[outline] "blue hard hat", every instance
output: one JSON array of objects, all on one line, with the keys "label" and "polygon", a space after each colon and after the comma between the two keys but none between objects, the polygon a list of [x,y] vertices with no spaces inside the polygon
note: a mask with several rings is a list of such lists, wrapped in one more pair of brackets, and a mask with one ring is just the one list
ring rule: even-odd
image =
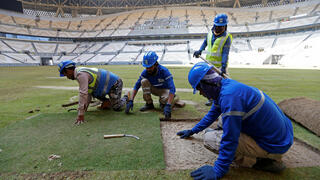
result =
[{"label": "blue hard hat", "polygon": [[227,25],[228,21],[228,16],[225,14],[217,14],[214,19],[214,25],[217,26],[223,26]]},{"label": "blue hard hat", "polygon": [[158,58],[157,54],[153,51],[150,51],[146,52],[143,58],[142,64],[144,68],[145,67],[148,68],[152,66],[157,62]]},{"label": "blue hard hat", "polygon": [[60,77],[63,77],[64,76],[63,73],[62,74],[64,68],[66,68],[75,67],[76,65],[76,63],[70,60],[64,60],[66,61],[62,61],[62,62],[58,64],[58,70],[60,73]]},{"label": "blue hard hat", "polygon": [[200,81],[213,66],[205,62],[199,62],[194,65],[189,72],[188,76],[188,80],[193,89],[194,89],[193,94],[195,94],[197,90],[196,89],[196,88]]}]

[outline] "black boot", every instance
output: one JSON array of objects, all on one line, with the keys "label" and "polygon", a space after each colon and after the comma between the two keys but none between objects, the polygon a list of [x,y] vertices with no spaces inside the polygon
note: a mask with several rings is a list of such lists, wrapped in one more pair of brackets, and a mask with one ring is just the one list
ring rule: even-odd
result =
[{"label": "black boot", "polygon": [[278,173],[284,170],[287,167],[282,163],[284,162],[279,162],[275,160],[267,158],[257,158],[257,160],[255,164],[253,166],[254,169],[259,170],[271,172],[276,173]]},{"label": "black boot", "polygon": [[142,107],[141,106],[140,111],[144,112],[143,111],[151,110],[155,108],[154,107],[153,103],[149,104],[144,104],[146,105]]}]

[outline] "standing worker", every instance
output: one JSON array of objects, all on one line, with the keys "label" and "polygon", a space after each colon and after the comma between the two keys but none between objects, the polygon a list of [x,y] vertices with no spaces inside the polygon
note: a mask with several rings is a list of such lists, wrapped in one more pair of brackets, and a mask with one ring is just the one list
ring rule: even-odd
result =
[{"label": "standing worker", "polygon": [[[133,109],[133,102],[136,95],[140,86],[142,86],[143,94],[143,98],[146,103],[139,111],[145,111],[154,109],[153,101],[151,95],[152,94],[159,97],[160,108],[163,108],[164,114],[166,119],[171,118],[171,114],[172,106],[180,100],[176,94],[175,95],[176,91],[175,86],[172,75],[167,68],[161,65],[157,62],[158,58],[157,54],[153,51],[148,51],[150,52],[146,52],[143,58],[142,64],[146,69],[142,72],[133,89],[133,93],[129,98],[126,109],[126,113]],[[183,103],[179,103],[181,107],[181,104],[183,107]]]},{"label": "standing worker", "polygon": [[273,100],[259,89],[245,85],[234,80],[228,79],[224,79],[212,69],[212,65],[202,62],[195,64],[190,71],[188,77],[189,82],[194,90],[194,94],[198,89],[202,96],[214,99],[214,104],[208,113],[191,129],[181,131],[176,134],[183,138],[187,138],[207,128],[221,115],[222,119],[223,130],[206,129],[204,136],[204,146],[213,152],[218,153],[218,157],[213,166],[205,165],[190,173],[194,179],[218,179],[224,176],[228,172],[229,166],[233,160],[238,164],[245,167],[252,167],[259,170],[274,172],[281,172],[285,167],[281,160],[283,154],[290,148],[293,143],[293,130],[291,122],[284,114]]},{"label": "standing worker", "polygon": [[[214,24],[212,29],[208,32],[207,36],[199,50],[194,52],[193,58],[194,57],[198,58],[200,57],[203,50],[208,46],[208,54],[206,55],[206,59],[213,65],[221,70],[221,75],[223,74],[227,74],[228,76],[228,58],[231,45],[232,41],[232,35],[229,33],[227,31],[228,16],[225,14],[217,14],[214,19]],[[207,107],[212,105],[212,99],[208,99],[210,100],[206,103]]]},{"label": "standing worker", "polygon": [[116,111],[121,111],[126,102],[127,98],[126,94],[122,99],[121,96],[123,84],[122,80],[118,76],[111,72],[103,69],[92,68],[82,67],[76,67],[76,63],[70,60],[66,60],[58,64],[58,68],[61,77],[66,76],[68,79],[75,80],[79,83],[79,100],[78,115],[75,124],[80,124],[84,122],[84,114],[87,109],[89,105],[91,100],[91,96],[92,96],[102,101],[102,108],[105,103],[109,102],[105,95],[109,95],[112,108]]}]

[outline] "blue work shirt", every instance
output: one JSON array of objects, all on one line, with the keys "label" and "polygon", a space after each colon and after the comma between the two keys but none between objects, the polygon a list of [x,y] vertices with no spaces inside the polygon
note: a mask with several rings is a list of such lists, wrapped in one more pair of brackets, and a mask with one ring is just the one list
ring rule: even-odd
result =
[{"label": "blue work shirt", "polygon": [[234,158],[238,143],[240,132],[246,134],[255,140],[260,147],[270,153],[277,154],[283,154],[290,148],[293,143],[293,130],[291,122],[284,114],[274,101],[259,89],[245,85],[234,80],[228,79],[223,79],[221,82],[222,85],[218,100],[214,102],[210,110],[192,130],[193,132],[197,133],[203,130],[209,126],[222,114],[223,130],[223,135],[220,143],[219,154],[214,166],[214,170],[220,179],[224,174],[228,172],[229,166]]},{"label": "blue work shirt", "polygon": [[173,81],[173,77],[172,75],[167,68],[159,64],[157,68],[158,68],[156,75],[151,75],[147,73],[146,69],[142,72],[134,87],[134,90],[138,90],[140,88],[141,84],[141,80],[144,78],[148,79],[152,86],[162,89],[169,89],[171,94],[175,94],[176,89]]},{"label": "blue work shirt", "polygon": [[[231,45],[231,41],[230,37],[228,37],[225,44],[224,45],[223,49],[222,50],[222,60],[221,64],[222,68],[226,68],[227,66],[228,58]],[[213,33],[212,38],[212,47],[213,45],[215,40],[220,37],[222,36],[226,36],[227,35],[227,31],[225,31],[225,32],[217,36]],[[205,49],[207,45],[207,38],[205,38],[201,47],[200,46],[200,51],[206,50]]]}]

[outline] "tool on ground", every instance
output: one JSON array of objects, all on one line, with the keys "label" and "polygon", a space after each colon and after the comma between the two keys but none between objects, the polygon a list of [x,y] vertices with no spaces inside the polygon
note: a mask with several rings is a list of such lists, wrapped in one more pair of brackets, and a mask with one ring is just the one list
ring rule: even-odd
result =
[{"label": "tool on ground", "polygon": [[[80,102],[79,101],[75,101],[75,102],[68,103],[66,104],[62,104],[62,107],[67,107],[71,106],[76,105]],[[95,103],[98,101],[92,101],[89,103]]]},{"label": "tool on ground", "polygon": [[111,135],[104,135],[104,139],[114,138],[125,137],[131,137],[136,139],[139,140],[140,138],[136,136],[127,134],[113,134]]},{"label": "tool on ground", "polygon": [[75,108],[70,108],[72,109],[68,109],[67,112],[73,111],[77,111],[77,109]]},{"label": "tool on ground", "polygon": [[[221,74],[221,70],[214,66],[213,65],[213,69],[219,74]],[[222,76],[223,77],[226,79],[230,79],[230,78],[227,74],[223,73]],[[211,64],[211,63],[201,56],[199,56],[202,60],[209,64]]]}]

